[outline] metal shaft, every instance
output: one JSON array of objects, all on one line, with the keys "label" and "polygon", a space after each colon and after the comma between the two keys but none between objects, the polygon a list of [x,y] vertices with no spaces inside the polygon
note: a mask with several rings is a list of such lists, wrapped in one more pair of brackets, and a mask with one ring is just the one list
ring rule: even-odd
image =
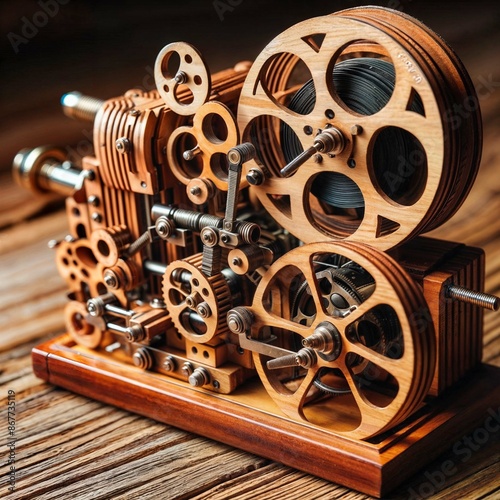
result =
[{"label": "metal shaft", "polygon": [[38,193],[56,193],[66,196],[71,196],[74,192],[82,187],[85,178],[88,172],[81,169],[68,161],[66,152],[62,149],[51,146],[42,146],[32,149],[24,149],[19,152],[14,159],[13,166],[14,177],[20,186]]}]

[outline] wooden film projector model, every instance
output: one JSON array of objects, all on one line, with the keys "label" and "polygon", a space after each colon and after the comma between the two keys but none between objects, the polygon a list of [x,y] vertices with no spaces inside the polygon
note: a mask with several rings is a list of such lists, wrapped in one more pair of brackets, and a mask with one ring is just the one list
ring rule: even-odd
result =
[{"label": "wooden film projector model", "polygon": [[70,235],[55,245],[57,265],[70,290],[65,316],[68,333],[33,350],[35,374],[52,383],[250,451],[373,495],[383,495],[440,453],[477,422],[498,396],[498,373],[482,364],[482,307],[498,309],[498,298],[484,294],[484,255],[481,249],[419,236],[447,221],[462,204],[478,172],[482,140],[479,110],[465,115],[460,126],[444,119],[447,110],[476,96],[463,65],[444,41],[415,19],[388,9],[367,6],[301,22],[277,36],[254,61],[211,75],[199,51],[184,42],[172,43],[160,51],[155,66],[156,91],[130,90],[120,97],[102,101],[73,92],[62,97],[67,115],[93,121],[95,156],[83,157],[81,169],[69,161],[65,151],[52,146],[20,151],[13,165],[19,182],[39,193],[56,192],[66,196]]}]

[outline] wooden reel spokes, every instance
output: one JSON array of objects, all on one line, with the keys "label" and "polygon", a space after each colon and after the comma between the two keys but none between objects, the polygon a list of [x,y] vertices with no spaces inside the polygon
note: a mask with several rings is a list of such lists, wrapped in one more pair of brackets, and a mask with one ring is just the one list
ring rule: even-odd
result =
[{"label": "wooden reel spokes", "polygon": [[[327,237],[337,240],[361,241],[382,250],[391,248],[449,218],[466,196],[465,180],[474,178],[477,171],[480,137],[475,135],[469,144],[462,135],[463,127],[458,130],[444,118],[446,110],[474,94],[473,88],[465,83],[457,61],[442,44],[416,23],[412,23],[412,39],[398,32],[399,14],[391,12],[394,29],[388,23],[376,22],[378,9],[372,10],[362,18],[357,8],[339,14],[312,19],[298,24],[277,36],[256,59],[244,85],[238,109],[238,121],[244,140],[252,142],[258,151],[258,159],[247,163],[247,170],[260,169],[266,173],[264,181],[253,188],[262,204],[283,227],[305,242],[320,241]],[[312,153],[286,178],[280,170],[308,149]],[[333,148],[315,147],[319,134],[327,132],[340,138]],[[439,55],[437,65],[424,56],[427,49]],[[477,122],[478,112],[474,111],[468,121]],[[401,23],[411,24],[411,20],[401,18]],[[456,149],[448,147],[452,141]]]},{"label": "wooden reel spokes", "polygon": [[199,51],[190,44],[183,42],[174,42],[164,47],[157,56],[154,71],[155,82],[159,93],[169,108],[176,113],[185,116],[194,114],[202,104],[206,102],[210,94],[211,86],[210,72]]},{"label": "wooden reel spokes", "polygon": [[167,158],[172,171],[176,178],[187,186],[187,194],[191,201],[197,204],[205,203],[215,194],[216,190],[227,191],[228,187],[228,163],[226,153],[238,144],[240,137],[235,117],[226,105],[216,101],[209,101],[202,105],[194,115],[192,126],[185,126],[179,127],[170,135],[167,147]]},{"label": "wooden reel spokes", "polygon": [[[254,361],[259,375],[269,395],[286,415],[356,438],[365,438],[381,432],[399,423],[416,409],[428,391],[434,368],[433,328],[424,298],[415,284],[401,267],[388,256],[362,244],[346,243],[312,243],[292,250],[275,262],[257,287],[251,310],[253,317],[251,338],[282,349],[280,357],[254,352]],[[325,280],[327,270],[331,270],[331,279]],[[298,314],[297,300],[301,305]]]},{"label": "wooden reel spokes", "polygon": [[196,254],[183,260],[175,261],[169,264],[163,279],[163,294],[167,309],[172,319],[173,324],[184,337],[193,342],[204,343],[228,332],[226,317],[227,313],[231,306],[231,295],[228,284],[222,274],[210,277],[205,275],[201,270],[202,254]]}]

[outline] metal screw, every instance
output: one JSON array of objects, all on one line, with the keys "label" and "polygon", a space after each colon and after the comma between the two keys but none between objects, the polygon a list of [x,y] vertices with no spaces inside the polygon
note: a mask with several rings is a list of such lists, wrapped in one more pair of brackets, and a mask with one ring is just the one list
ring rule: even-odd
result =
[{"label": "metal screw", "polygon": [[114,271],[110,269],[107,269],[104,273],[103,280],[104,278],[104,282],[108,288],[114,289],[118,289],[120,286],[120,281],[118,277]]},{"label": "metal screw", "polygon": [[89,204],[95,207],[98,207],[100,204],[100,200],[97,196],[93,195],[90,195],[87,200]]},{"label": "metal screw", "polygon": [[125,137],[120,137],[122,138],[117,139],[115,143],[115,146],[118,152],[122,154],[125,154],[131,151],[131,144],[130,140]]},{"label": "metal screw", "polygon": [[143,248],[153,241],[150,233],[151,232],[147,231],[136,240],[130,245],[125,254],[126,257],[130,257],[134,255],[143,249]]},{"label": "metal screw", "polygon": [[236,257],[232,259],[232,264],[235,266],[240,266],[242,264],[242,260],[238,257]]},{"label": "metal screw", "polygon": [[189,362],[185,362],[182,367],[181,370],[184,375],[188,377],[193,373],[194,369],[193,365]]},{"label": "metal screw", "polygon": [[247,181],[252,185],[261,185],[264,181],[265,177],[263,173],[260,169],[255,168],[251,168],[246,177]]},{"label": "metal screw", "polygon": [[193,373],[189,376],[188,380],[190,384],[195,387],[200,387],[210,382],[210,374],[204,367],[200,367],[195,369]]},{"label": "metal screw", "polygon": [[213,314],[209,305],[205,300],[198,305],[196,309],[198,313],[202,318],[207,318],[209,317]]},{"label": "metal screw", "polygon": [[182,71],[178,71],[174,78],[175,82],[180,85],[180,84],[184,84],[187,82],[188,78],[187,74],[186,73]]},{"label": "metal screw", "polygon": [[243,333],[249,330],[254,320],[254,316],[252,312],[243,306],[239,306],[229,311],[227,317],[228,325],[231,331],[238,334]]},{"label": "metal screw", "polygon": [[104,103],[103,100],[81,94],[80,92],[73,91],[63,95],[61,99],[61,103],[64,113],[71,118],[84,120],[92,122],[100,109]]},{"label": "metal screw", "polygon": [[95,180],[96,176],[95,172],[92,170],[85,170],[84,173],[85,178],[91,181]]},{"label": "metal screw", "polygon": [[183,154],[183,158],[188,161],[193,159],[202,152],[198,144],[193,149],[184,151]]},{"label": "metal screw", "polygon": [[221,241],[224,243],[228,243],[229,241],[229,237],[226,235],[222,235],[221,237]]},{"label": "metal screw", "polygon": [[321,154],[317,154],[315,155],[314,156],[314,162],[319,164],[323,162],[323,158]]},{"label": "metal screw", "polygon": [[142,369],[147,370],[151,368],[153,364],[153,359],[149,351],[145,347],[141,347],[133,354],[132,359],[134,365]]},{"label": "metal screw", "polygon": [[454,285],[447,286],[447,288],[445,293],[446,297],[461,301],[462,302],[482,307],[486,309],[497,311],[500,306],[500,297],[481,292],[476,292],[466,288]]},{"label": "metal screw", "polygon": [[102,221],[102,215],[97,212],[93,212],[91,217],[93,221],[98,222],[96,223],[101,223]]},{"label": "metal screw", "polygon": [[174,371],[176,367],[176,363],[175,358],[171,355],[167,355],[163,363],[163,368],[167,371]]},{"label": "metal screw", "polygon": [[196,186],[195,186],[190,189],[190,191],[191,195],[196,196],[200,195],[201,194],[201,190],[200,187]]},{"label": "metal screw", "polygon": [[133,109],[129,111],[129,114],[133,116],[138,116],[142,113],[137,109]]},{"label": "metal screw", "polygon": [[156,220],[155,225],[156,231],[162,239],[167,239],[171,237],[174,231],[174,226],[172,222],[166,216],[161,216]]}]

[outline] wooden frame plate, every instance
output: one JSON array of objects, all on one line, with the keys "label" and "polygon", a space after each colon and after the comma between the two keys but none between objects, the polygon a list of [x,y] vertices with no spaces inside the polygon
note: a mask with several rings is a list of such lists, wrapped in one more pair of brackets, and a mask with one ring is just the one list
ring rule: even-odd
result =
[{"label": "wooden frame plate", "polygon": [[342,437],[316,427],[294,421],[281,414],[258,381],[246,384],[231,395],[215,394],[154,372],[146,372],[103,353],[95,352],[74,344],[69,335],[63,335],[33,349],[32,356],[34,372],[40,378],[50,383],[103,402],[245,450],[373,496],[385,495],[441,454],[482,420],[490,408],[495,407],[500,399],[500,368],[482,365],[454,390],[439,398],[427,403],[402,425],[375,439],[359,441]]}]

